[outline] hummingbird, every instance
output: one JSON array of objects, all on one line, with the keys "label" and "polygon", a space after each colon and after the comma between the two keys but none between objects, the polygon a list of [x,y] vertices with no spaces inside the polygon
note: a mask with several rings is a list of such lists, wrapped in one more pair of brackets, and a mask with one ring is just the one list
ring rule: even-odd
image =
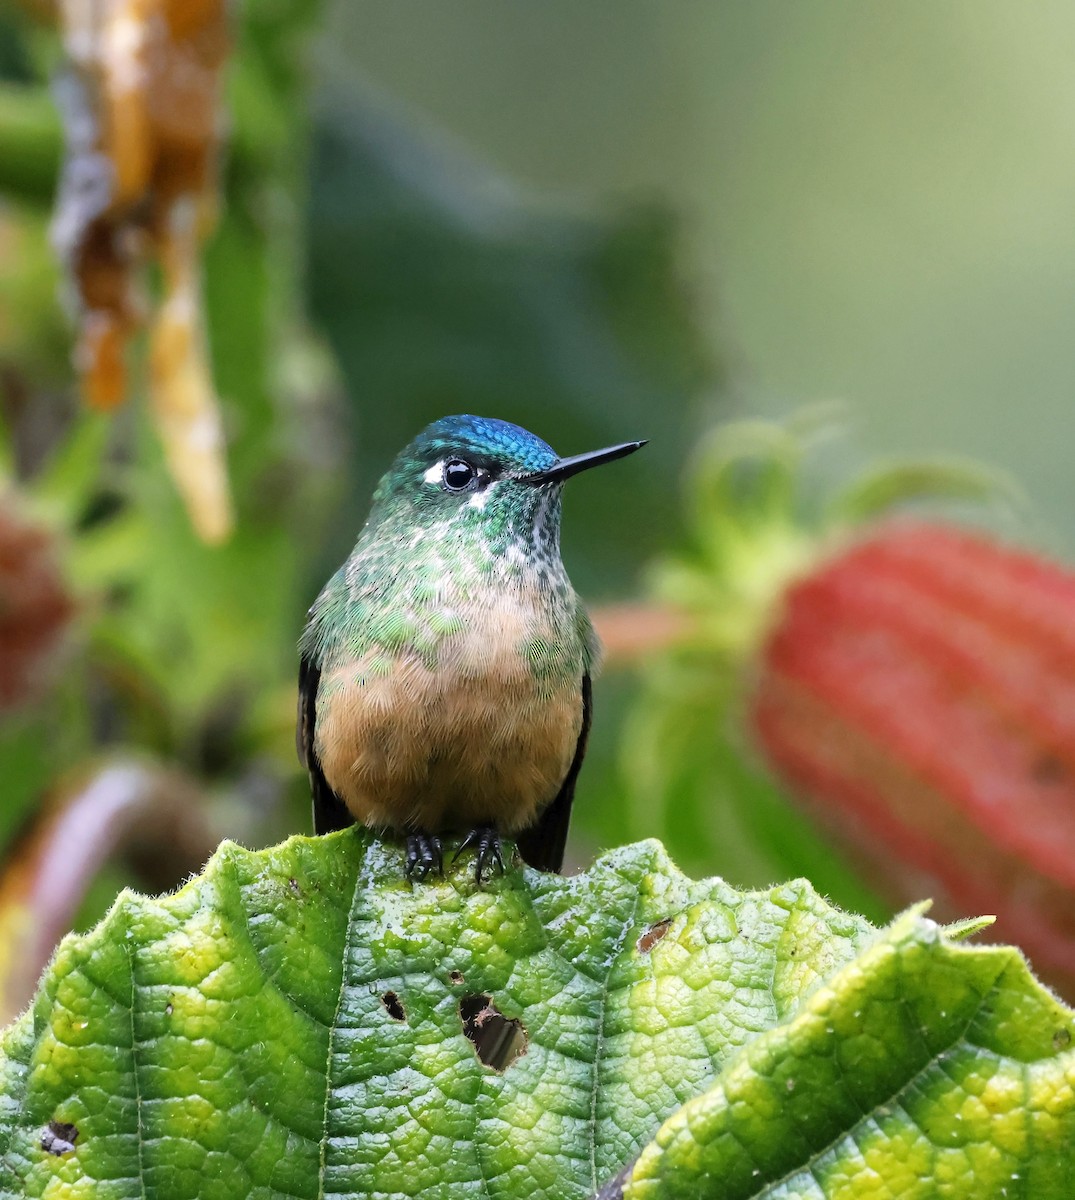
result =
[{"label": "hummingbird", "polygon": [[474,847],[476,880],[504,866],[500,838],[513,837],[524,861],[540,870],[561,870],[571,808],[592,719],[591,678],[600,658],[596,634],[560,560],[561,499],[564,481],[583,470],[630,455],[646,443],[636,440],[571,457],[560,457],[539,437],[504,420],[457,414],[432,423],[399,453],[375,490],[371,511],[352,553],[311,605],[301,638],[297,746],[311,780],[315,832],[324,833],[356,823],[406,837],[406,875],[420,879],[443,870],[443,835],[463,834],[459,850]]}]

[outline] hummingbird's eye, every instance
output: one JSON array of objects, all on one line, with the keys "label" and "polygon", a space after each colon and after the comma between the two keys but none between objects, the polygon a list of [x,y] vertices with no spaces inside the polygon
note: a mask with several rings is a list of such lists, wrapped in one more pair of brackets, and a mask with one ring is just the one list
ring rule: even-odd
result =
[{"label": "hummingbird's eye", "polygon": [[467,489],[478,474],[472,464],[462,459],[450,459],[445,464],[443,470],[444,485],[451,491],[462,491]]}]

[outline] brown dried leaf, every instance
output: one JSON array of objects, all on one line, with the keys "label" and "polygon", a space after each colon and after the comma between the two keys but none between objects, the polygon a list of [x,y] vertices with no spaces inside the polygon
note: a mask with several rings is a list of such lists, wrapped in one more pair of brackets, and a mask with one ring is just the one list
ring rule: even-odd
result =
[{"label": "brown dried leaf", "polygon": [[200,536],[211,542],[224,539],[232,526],[219,408],[211,380],[201,316],[199,252],[216,212],[216,168],[220,139],[219,92],[229,43],[224,0],[63,0],[60,20],[71,69],[57,89],[67,132],[67,150],[54,229],[55,241],[69,272],[80,331],[75,363],[88,405],[105,411],[121,404],[128,390],[126,351],[131,338],[145,324],[147,305],[141,289],[142,274],[152,262],[161,266],[164,293],[154,316],[150,392],[168,463]]},{"label": "brown dried leaf", "polygon": [[50,529],[31,521],[23,514],[13,494],[0,498],[0,711],[8,711],[35,699],[49,680],[76,606],[57,563],[55,539]]}]

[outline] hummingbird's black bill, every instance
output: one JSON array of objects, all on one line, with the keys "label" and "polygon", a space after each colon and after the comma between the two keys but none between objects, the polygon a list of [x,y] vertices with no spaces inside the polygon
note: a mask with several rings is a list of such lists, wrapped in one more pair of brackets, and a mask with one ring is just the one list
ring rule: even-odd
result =
[{"label": "hummingbird's black bill", "polygon": [[560,459],[550,467],[521,477],[522,482],[538,484],[564,480],[575,474],[593,467],[630,455],[646,444],[646,440],[625,443],[578,455]]}]

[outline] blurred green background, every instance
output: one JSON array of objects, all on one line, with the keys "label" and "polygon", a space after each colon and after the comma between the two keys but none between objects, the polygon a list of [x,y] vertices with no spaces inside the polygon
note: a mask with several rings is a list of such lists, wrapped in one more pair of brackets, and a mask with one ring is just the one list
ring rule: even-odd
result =
[{"label": "blurred green background", "polygon": [[780,412],[817,398],[846,400],[871,453],[958,451],[1006,466],[1030,488],[1036,508],[1065,547],[1075,539],[1075,476],[1068,462],[1075,439],[1075,222],[1075,80],[1069,68],[1075,44],[1075,15],[1060,3],[857,3],[850,0],[656,5],[637,0],[606,4],[403,1],[391,4],[336,3],[327,14],[331,36],[320,59],[334,80],[371,80],[423,122],[449,132],[522,184],[596,211],[622,198],[660,201],[681,221],[680,261],[705,336],[726,363],[728,390],[750,409]]},{"label": "blurred green background", "polygon": [[[233,136],[224,167],[224,215],[206,256],[207,314],[239,513],[239,533],[225,549],[206,549],[191,534],[137,395],[114,422],[76,410],[57,270],[45,240],[60,137],[47,86],[60,58],[57,35],[9,0],[0,11],[0,368],[8,466],[34,512],[59,532],[59,555],[81,605],[58,682],[6,721],[0,747],[0,843],[17,862],[13,839],[57,779],[107,755],[136,753],[186,774],[201,791],[212,834],[260,844],[308,827],[308,790],[293,755],[294,646],[305,608],[355,539],[376,476],[420,426],[445,412],[474,411],[522,422],[567,454],[637,435],[652,443],[627,469],[590,476],[568,491],[564,559],[581,592],[596,602],[643,594],[646,565],[682,540],[680,477],[698,435],[733,414],[783,414],[817,401],[844,401],[861,460],[947,451],[991,462],[1022,481],[1031,501],[1020,534],[1063,553],[1075,547],[1075,404],[1075,138],[1074,13],[1060,4],[946,3],[672,4],[406,0],[248,3],[241,7],[227,99]],[[573,862],[630,837],[662,836],[684,868],[754,885],[805,872],[838,900],[878,916],[884,909],[778,794],[734,736],[685,746],[675,791],[649,797],[633,770],[626,722],[638,689],[631,671],[614,670],[599,683],[594,743],[576,803]],[[113,866],[79,920],[89,921],[134,866]]]}]

